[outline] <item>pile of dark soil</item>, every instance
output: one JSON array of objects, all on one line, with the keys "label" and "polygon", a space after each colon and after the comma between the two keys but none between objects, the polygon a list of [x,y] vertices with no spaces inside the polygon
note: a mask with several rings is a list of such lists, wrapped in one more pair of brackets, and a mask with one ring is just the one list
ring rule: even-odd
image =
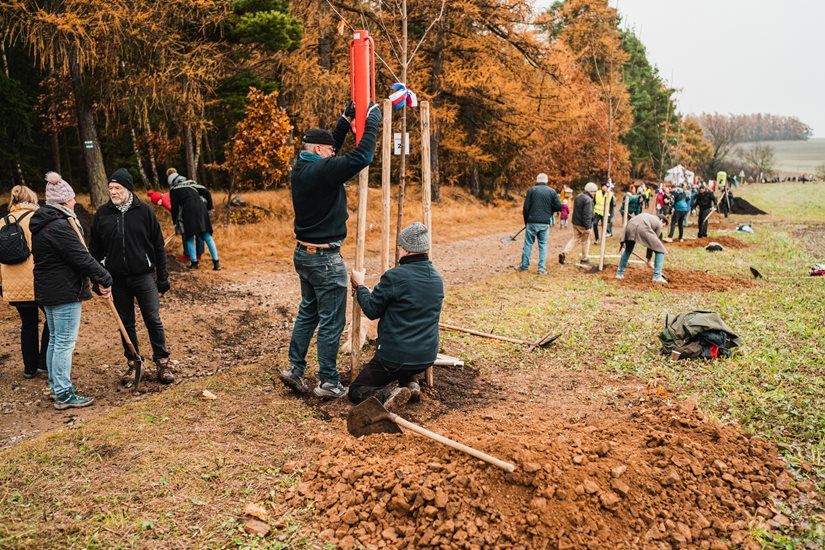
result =
[{"label": "pile of dark soil", "polygon": [[725,276],[702,271],[670,268],[665,265],[663,272],[669,282],[668,284],[654,283],[652,279],[652,269],[639,264],[631,264],[625,272],[623,280],[616,280],[615,276],[617,268],[613,266],[606,266],[604,270],[597,274],[602,278],[620,285],[646,291],[657,290],[680,293],[685,292],[710,291],[726,291],[743,287],[749,287],[753,285],[752,279]]},{"label": "pile of dark soil", "polygon": [[637,394],[624,401],[622,411],[585,422],[563,424],[547,417],[539,404],[516,404],[507,411],[449,416],[429,427],[517,464],[512,475],[410,433],[394,435],[382,434],[340,442],[339,435],[327,434],[328,448],[306,469],[301,482],[287,494],[287,505],[293,510],[312,505],[317,512],[320,538],[342,548],[425,548],[570,548],[643,547],[760,548],[749,533],[758,526],[769,530],[787,527],[791,521],[776,508],[776,499],[798,496],[773,445],[734,428],[713,424],[697,411],[693,400],[677,403],[660,391]]},{"label": "pile of dark soil", "polygon": [[724,248],[737,249],[749,248],[749,245],[738,239],[729,236],[719,235],[720,236],[706,237],[699,239],[686,240],[681,242],[675,241],[671,243],[666,243],[666,246],[685,247],[701,247],[703,248],[712,242],[720,243]]},{"label": "pile of dark soil", "polygon": [[747,201],[739,197],[734,197],[731,202],[731,210],[733,214],[752,215],[767,215],[768,213],[754,206]]}]

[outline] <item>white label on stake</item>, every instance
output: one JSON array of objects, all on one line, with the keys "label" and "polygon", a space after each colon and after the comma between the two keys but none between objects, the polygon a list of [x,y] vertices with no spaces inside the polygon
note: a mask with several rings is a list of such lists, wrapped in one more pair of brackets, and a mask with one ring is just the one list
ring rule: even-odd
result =
[{"label": "white label on stake", "polygon": [[[401,155],[401,134],[402,133],[398,132],[394,134],[394,147],[393,149],[394,155]],[[405,152],[408,156],[410,153],[410,142],[409,133],[406,133],[406,143]]]}]

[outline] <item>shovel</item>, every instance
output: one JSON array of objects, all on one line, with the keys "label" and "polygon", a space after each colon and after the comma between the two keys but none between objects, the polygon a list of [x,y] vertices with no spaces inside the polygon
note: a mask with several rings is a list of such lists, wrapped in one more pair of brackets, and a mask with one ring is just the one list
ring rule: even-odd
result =
[{"label": "shovel", "polygon": [[137,363],[135,367],[135,380],[132,386],[134,392],[138,391],[142,376],[142,357],[137,352],[130,338],[111,298],[110,297],[107,301],[117,323],[120,332],[127,345],[131,355],[137,359]]},{"label": "shovel", "polygon": [[520,234],[526,229],[526,225],[520,229],[517,233],[511,236],[505,236],[499,239],[502,244],[508,244],[514,242],[518,236]]},{"label": "shovel", "polygon": [[495,466],[507,472],[515,471],[515,465],[502,460],[433,432],[406,420],[393,413],[387,411],[376,397],[371,397],[351,409],[347,421],[348,432],[352,435],[358,437],[378,433],[402,433],[400,426],[428,438],[465,453]]},{"label": "shovel", "polygon": [[795,275],[773,276],[769,278],[765,277],[760,271],[755,268],[751,266],[749,268],[751,273],[755,279],[776,280],[808,279],[819,278],[824,278],[817,275]]}]

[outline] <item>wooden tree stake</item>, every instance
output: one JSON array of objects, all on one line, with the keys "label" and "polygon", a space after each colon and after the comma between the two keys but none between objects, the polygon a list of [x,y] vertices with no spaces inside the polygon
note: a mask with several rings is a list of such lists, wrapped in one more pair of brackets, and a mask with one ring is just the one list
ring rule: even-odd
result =
[{"label": "wooden tree stake", "polygon": [[[430,237],[430,249],[429,254],[432,262],[433,256],[433,238],[432,223],[431,200],[431,183],[430,128],[430,107],[428,101],[421,101],[420,106],[421,135],[422,187],[421,191],[423,211],[423,222],[427,229]],[[434,378],[433,367],[431,366],[425,371],[425,381],[428,386],[434,387]]]},{"label": "wooden tree stake", "polygon": [[391,212],[391,169],[392,147],[392,101],[386,98],[383,103],[383,125],[382,148],[382,201],[381,224],[381,273],[387,271],[391,264],[391,224],[390,220]]},{"label": "wooden tree stake", "polygon": [[611,190],[605,198],[603,209],[602,231],[601,236],[599,271],[604,270],[604,262],[607,237],[607,229],[609,217],[611,200],[613,200],[613,194]]},{"label": "wooden tree stake", "polygon": [[[365,262],[365,247],[369,168],[365,167],[358,175],[358,203],[356,227],[355,270],[363,270]],[[361,332],[361,309],[356,298],[353,298],[352,305],[351,328],[350,332],[351,344],[351,380],[355,379],[360,370]]]}]

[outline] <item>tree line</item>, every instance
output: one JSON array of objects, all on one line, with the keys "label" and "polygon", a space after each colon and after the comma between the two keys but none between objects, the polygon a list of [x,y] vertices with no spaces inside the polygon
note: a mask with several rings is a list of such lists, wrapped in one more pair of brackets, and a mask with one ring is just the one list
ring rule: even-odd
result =
[{"label": "tree line", "polygon": [[[365,4],[351,0],[184,0],[169,3],[140,0],[0,0],[2,59],[0,109],[5,123],[0,132],[0,181],[4,187],[24,181],[38,186],[46,169],[56,169],[81,188],[88,188],[95,205],[105,200],[106,175],[117,166],[128,166],[147,188],[161,186],[165,166],[175,165],[209,186],[240,190],[285,185],[299,135],[311,126],[331,127],[349,97],[349,41],[354,28],[367,28],[376,40],[378,95],[384,97],[403,74],[409,88],[431,103],[433,114],[431,140],[434,199],[441,184],[462,185],[479,197],[505,196],[530,183],[536,171],[548,172],[553,183],[576,184],[590,179],[624,181],[632,177],[659,178],[677,160],[696,170],[705,170],[710,143],[699,126],[676,111],[671,90],[648,60],[645,48],[632,31],[622,30],[620,15],[604,0],[564,0],[538,13],[529,0],[408,0],[405,14],[397,2],[381,1]],[[406,111],[413,145],[405,176],[417,181],[417,111]],[[408,28],[410,51],[399,52],[401,28]]]}]

